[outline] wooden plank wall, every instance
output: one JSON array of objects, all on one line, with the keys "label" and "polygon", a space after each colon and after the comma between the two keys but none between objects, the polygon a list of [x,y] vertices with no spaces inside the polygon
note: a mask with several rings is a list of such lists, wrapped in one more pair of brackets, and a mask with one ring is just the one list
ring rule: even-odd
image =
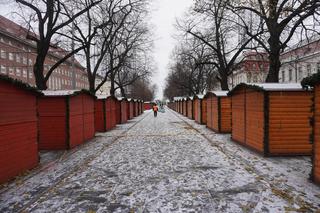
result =
[{"label": "wooden plank wall", "polygon": [[312,131],[312,128],[308,119],[312,116],[311,108],[312,102],[312,92],[301,91],[303,92],[269,92],[269,150],[271,155],[311,155],[312,146],[310,143],[310,135]]}]

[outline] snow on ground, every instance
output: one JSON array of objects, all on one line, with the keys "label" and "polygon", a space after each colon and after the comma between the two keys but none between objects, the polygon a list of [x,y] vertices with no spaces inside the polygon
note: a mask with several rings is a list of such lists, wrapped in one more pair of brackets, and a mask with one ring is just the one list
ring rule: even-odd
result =
[{"label": "snow on ground", "polygon": [[150,111],[124,125],[120,125],[110,132],[97,134],[95,139],[75,150],[54,155],[46,154],[40,167],[29,174],[11,183],[0,190],[0,212],[103,212],[281,212],[300,211],[311,212],[320,209],[320,188],[309,182],[308,178],[311,167],[310,158],[306,157],[292,158],[265,158],[231,141],[229,135],[216,134],[210,130],[168,109],[165,113],[159,113],[155,119]]}]

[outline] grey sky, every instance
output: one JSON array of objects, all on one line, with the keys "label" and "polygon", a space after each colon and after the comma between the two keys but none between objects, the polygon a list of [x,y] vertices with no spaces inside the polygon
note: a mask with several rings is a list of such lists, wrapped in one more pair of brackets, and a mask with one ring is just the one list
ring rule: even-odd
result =
[{"label": "grey sky", "polygon": [[151,22],[155,28],[154,36],[155,34],[155,42],[154,57],[157,64],[158,70],[157,74],[153,77],[153,81],[158,85],[158,92],[157,97],[160,98],[163,96],[162,91],[164,88],[165,78],[168,72],[167,67],[172,49],[173,49],[176,42],[173,36],[175,34],[175,30],[174,25],[176,21],[176,18],[182,17],[184,13],[193,2],[193,0],[154,0],[152,4],[153,10],[151,14],[152,17]]},{"label": "grey sky", "polygon": [[[170,55],[174,47],[176,42],[173,36],[176,32],[174,26],[176,19],[182,17],[184,13],[193,2],[193,0],[153,0],[151,6],[151,19],[150,21],[154,28],[155,43],[154,50],[154,57],[157,67],[157,73],[153,77],[153,82],[158,85],[158,91],[157,98],[162,98],[162,92],[164,85],[165,78],[168,72],[167,67],[169,61]],[[12,0],[0,0],[0,14],[6,16],[10,19],[10,12],[15,10],[15,5]]]}]

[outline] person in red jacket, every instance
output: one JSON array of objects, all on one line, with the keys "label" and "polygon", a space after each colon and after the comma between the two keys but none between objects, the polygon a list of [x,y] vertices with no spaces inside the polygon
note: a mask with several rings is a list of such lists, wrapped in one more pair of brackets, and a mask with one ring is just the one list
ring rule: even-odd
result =
[{"label": "person in red jacket", "polygon": [[154,117],[157,117],[158,107],[157,105],[153,105],[153,109],[152,107],[154,113]]}]

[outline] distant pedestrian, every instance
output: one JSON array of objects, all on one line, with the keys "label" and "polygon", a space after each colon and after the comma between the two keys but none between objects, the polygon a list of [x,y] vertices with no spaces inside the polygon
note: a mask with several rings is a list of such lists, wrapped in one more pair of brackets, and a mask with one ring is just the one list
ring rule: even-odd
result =
[{"label": "distant pedestrian", "polygon": [[158,107],[159,106],[155,105],[153,107],[154,117],[157,117]]}]

